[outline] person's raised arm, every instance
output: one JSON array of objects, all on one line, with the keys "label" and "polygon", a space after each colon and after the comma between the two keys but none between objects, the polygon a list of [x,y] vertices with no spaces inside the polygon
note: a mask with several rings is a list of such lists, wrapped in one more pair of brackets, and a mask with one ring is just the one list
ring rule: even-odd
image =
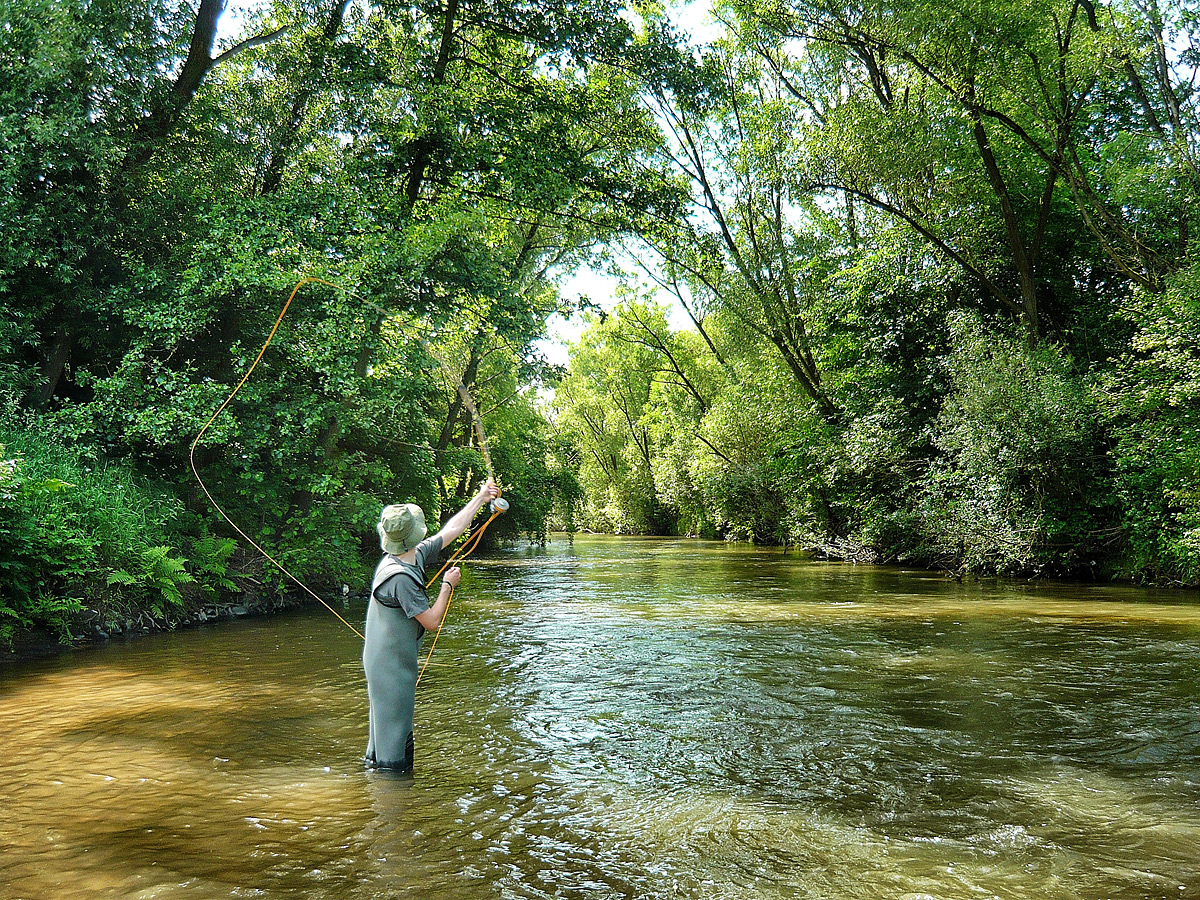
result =
[{"label": "person's raised arm", "polygon": [[447,521],[436,535],[442,539],[442,546],[446,547],[465,532],[482,506],[499,495],[499,489],[494,480],[488,479],[481,487],[475,496],[458,512]]}]

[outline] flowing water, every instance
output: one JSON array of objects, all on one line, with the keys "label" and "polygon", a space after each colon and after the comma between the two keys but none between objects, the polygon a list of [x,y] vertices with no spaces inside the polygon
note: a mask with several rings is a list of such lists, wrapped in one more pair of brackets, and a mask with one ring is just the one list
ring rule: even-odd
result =
[{"label": "flowing water", "polygon": [[959,585],[933,575],[805,561],[773,551],[703,542],[583,538],[503,552],[470,568],[418,695],[416,778],[396,778],[362,771],[367,711],[358,638],[323,609],[155,636],[0,671],[0,898],[305,898],[311,900],[386,898],[1200,898],[1200,604],[1191,596],[1092,586],[993,584]]}]

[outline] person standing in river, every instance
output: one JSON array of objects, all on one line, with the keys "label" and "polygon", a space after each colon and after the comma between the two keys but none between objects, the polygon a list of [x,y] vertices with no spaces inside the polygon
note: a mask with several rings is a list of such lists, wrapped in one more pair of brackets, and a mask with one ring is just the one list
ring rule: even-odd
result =
[{"label": "person standing in river", "polygon": [[414,756],[413,718],[418,667],[418,649],[425,630],[439,627],[452,591],[461,578],[461,570],[455,566],[444,574],[436,600],[431,607],[425,590],[426,568],[444,548],[463,534],[483,505],[500,495],[496,483],[490,478],[470,501],[428,540],[424,512],[416,503],[385,506],[377,526],[384,555],[374,574],[366,619],[363,664],[367,682],[369,702],[369,732],[365,763],[368,767],[403,773],[413,770]]}]

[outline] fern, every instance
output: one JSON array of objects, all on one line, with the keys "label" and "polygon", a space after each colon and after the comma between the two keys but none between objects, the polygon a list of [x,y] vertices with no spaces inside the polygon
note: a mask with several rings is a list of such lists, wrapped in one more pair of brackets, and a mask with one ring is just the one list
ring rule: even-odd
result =
[{"label": "fern", "polygon": [[13,638],[16,632],[16,628],[28,624],[27,620],[14,610],[6,606],[0,605],[0,646],[5,647],[11,650],[13,646]]},{"label": "fern", "polygon": [[60,643],[67,644],[72,642],[71,623],[84,608],[84,604],[80,599],[68,596],[64,597],[55,596],[47,593],[39,593],[30,609],[30,618],[45,625],[57,638]]},{"label": "fern", "polygon": [[[147,548],[142,554],[142,579],[151,592],[171,604],[178,605],[182,603],[181,585],[194,583],[196,578],[186,571],[186,559],[171,556],[171,548],[164,546]],[[162,615],[163,609],[156,599],[151,606],[157,614]]]},{"label": "fern", "polygon": [[235,591],[239,586],[228,576],[230,558],[237,548],[237,542],[228,538],[221,538],[207,533],[193,544],[193,567],[204,590],[208,593],[216,593],[217,587]]},{"label": "fern", "polygon": [[107,576],[107,584],[111,587],[125,588],[127,594],[136,599],[145,599],[154,615],[162,616],[168,606],[183,604],[181,586],[195,582],[195,577],[186,570],[186,559],[172,556],[171,548],[165,546],[157,546],[144,549],[141,553],[136,572],[119,569],[111,570]]}]

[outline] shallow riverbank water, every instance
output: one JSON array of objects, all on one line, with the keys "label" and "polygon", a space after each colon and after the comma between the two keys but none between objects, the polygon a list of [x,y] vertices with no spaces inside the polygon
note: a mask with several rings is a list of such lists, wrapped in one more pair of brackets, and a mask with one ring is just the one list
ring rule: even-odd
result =
[{"label": "shallow riverbank water", "polygon": [[417,697],[417,777],[401,780],[362,771],[367,712],[358,638],[323,609],[150,637],[0,670],[0,898],[68,898],[597,898],[1200,898],[1200,607],[1193,596],[1089,586],[957,584],[932,575],[804,561],[778,552],[713,543],[589,537],[503,552],[470,568]]}]

